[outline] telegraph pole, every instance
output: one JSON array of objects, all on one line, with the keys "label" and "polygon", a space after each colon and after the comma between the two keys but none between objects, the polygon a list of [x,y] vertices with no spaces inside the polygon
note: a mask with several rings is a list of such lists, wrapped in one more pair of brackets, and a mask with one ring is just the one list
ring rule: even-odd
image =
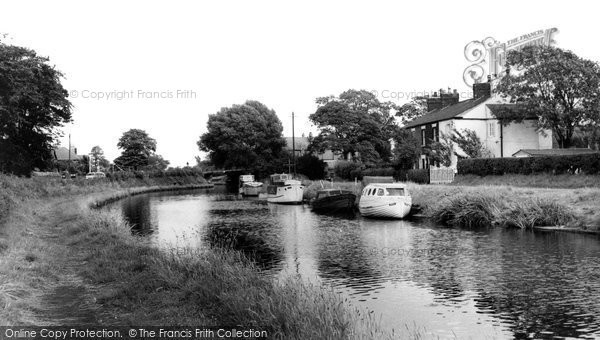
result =
[{"label": "telegraph pole", "polygon": [[70,177],[71,160],[71,135],[69,132],[69,144],[68,149],[69,147],[68,154],[68,167],[67,171],[68,171]]},{"label": "telegraph pole", "polygon": [[294,112],[292,112],[292,159],[294,172],[294,176],[296,175],[296,171],[295,154],[295,141],[294,122]]}]

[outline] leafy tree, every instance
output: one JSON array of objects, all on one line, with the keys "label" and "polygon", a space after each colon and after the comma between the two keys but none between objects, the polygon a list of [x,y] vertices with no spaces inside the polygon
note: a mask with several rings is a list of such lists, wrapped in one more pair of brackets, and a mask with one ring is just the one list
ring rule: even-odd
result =
[{"label": "leafy tree", "polygon": [[156,150],[156,140],[150,137],[144,130],[136,129],[131,129],[124,133],[117,144],[118,148],[123,150],[121,156],[114,160],[114,163],[121,168],[132,168],[135,170],[148,165],[150,157]]},{"label": "leafy tree", "polygon": [[100,168],[106,168],[110,165],[109,161],[105,158],[103,149],[99,146],[94,146],[91,150],[90,152],[91,160],[93,167],[94,170],[98,170]]},{"label": "leafy tree", "polygon": [[68,99],[68,93],[63,87],[60,80],[64,75],[49,64],[49,59],[38,55],[34,50],[5,44],[0,41],[0,171],[13,173],[22,175],[29,174],[34,167],[45,168],[51,163],[51,153],[52,145],[60,134],[55,129],[71,121],[71,104]]},{"label": "leafy tree", "polygon": [[346,160],[348,155],[365,163],[376,163],[389,160],[391,154],[391,150],[389,141],[397,128],[391,110],[398,109],[396,105],[390,102],[380,102],[373,93],[363,90],[348,90],[336,97],[331,96],[317,98],[316,102],[318,106],[316,112],[310,115],[309,119],[320,131],[318,135],[311,140],[310,150],[321,151],[329,149],[342,154]]},{"label": "leafy tree", "polygon": [[269,171],[268,168],[275,163],[280,163],[282,151],[285,141],[282,137],[283,125],[274,111],[258,101],[247,101],[243,104],[221,109],[218,113],[209,115],[207,126],[208,131],[201,136],[197,144],[201,151],[209,152],[210,159],[215,166],[222,168],[255,168],[259,167],[265,171]]},{"label": "leafy tree", "polygon": [[164,158],[160,155],[154,153],[149,156],[148,161],[148,165],[145,167],[150,170],[159,170],[163,171],[167,169],[170,163],[168,160],[162,159]]},{"label": "leafy tree", "polygon": [[516,103],[520,105],[506,107],[493,113],[506,124],[513,122],[519,122],[532,115],[538,117],[538,128],[552,130],[554,136],[561,147],[567,148],[572,145],[573,134],[576,128],[582,128],[600,125],[600,66],[595,62],[581,58],[571,52],[554,47],[528,46],[519,51],[510,51],[507,57],[508,75],[501,80],[497,90],[502,96],[510,98],[511,103]]},{"label": "leafy tree", "polygon": [[399,107],[395,115],[400,118],[403,125],[404,125],[413,120],[423,115],[427,112],[427,105],[426,98],[422,97],[414,97],[410,102],[406,103]]},{"label": "leafy tree", "polygon": [[296,159],[296,168],[299,173],[306,175],[309,179],[313,180],[318,179],[322,179],[325,177],[325,173],[326,163],[322,160],[312,154],[306,153]]},{"label": "leafy tree", "polygon": [[428,147],[423,149],[424,153],[429,157],[431,163],[437,163],[443,166],[448,167],[452,164],[452,157],[454,145],[453,144],[450,137],[447,134],[441,133],[441,137],[439,141],[432,141]]},{"label": "leafy tree", "polygon": [[487,149],[483,144],[481,140],[477,135],[475,131],[470,129],[463,129],[462,132],[454,129],[452,134],[449,137],[452,142],[456,143],[459,148],[464,151],[468,158],[475,158],[490,157],[490,153]]},{"label": "leafy tree", "polygon": [[393,137],[395,143],[394,152],[393,150],[394,156],[393,162],[396,169],[412,169],[415,162],[417,162],[421,153],[421,149],[419,141],[416,139],[411,131],[404,129],[399,129]]}]

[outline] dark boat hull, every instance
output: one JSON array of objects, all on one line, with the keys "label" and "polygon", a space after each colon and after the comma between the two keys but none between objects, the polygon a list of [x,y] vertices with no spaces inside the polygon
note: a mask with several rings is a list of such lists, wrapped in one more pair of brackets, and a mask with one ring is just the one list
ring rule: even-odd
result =
[{"label": "dark boat hull", "polygon": [[342,194],[316,199],[312,204],[312,210],[318,212],[325,212],[329,213],[338,212],[349,212],[353,210],[356,198],[355,194]]}]

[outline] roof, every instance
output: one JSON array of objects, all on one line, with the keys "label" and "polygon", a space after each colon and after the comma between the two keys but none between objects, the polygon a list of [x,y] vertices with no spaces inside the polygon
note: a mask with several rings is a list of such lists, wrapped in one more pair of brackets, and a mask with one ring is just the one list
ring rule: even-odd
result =
[{"label": "roof", "polygon": [[490,97],[480,97],[482,98],[472,99],[466,100],[453,105],[447,106],[443,108],[429,112],[422,116],[418,117],[410,122],[403,127],[405,128],[410,128],[422,125],[446,120],[451,119],[462,113],[467,111],[481,104],[486,101]]},{"label": "roof", "polygon": [[394,182],[396,183],[372,183],[368,184],[365,188],[368,187],[372,187],[391,188],[407,188],[407,185],[404,183],[398,182]]},{"label": "roof", "polygon": [[[57,160],[69,160],[69,149],[65,147],[58,147],[53,150],[53,154]],[[71,161],[72,160],[82,159],[83,155],[77,155],[76,153],[76,149],[72,147],[70,157]]]},{"label": "roof", "polygon": [[[304,150],[308,148],[309,142],[307,137],[294,137],[294,144],[295,150]],[[291,150],[292,148],[292,137],[284,137],[284,138],[286,142],[286,147],[284,148]]]},{"label": "roof", "polygon": [[569,148],[567,149],[522,149],[514,153],[512,156],[522,153],[526,154],[530,156],[554,156],[569,155],[592,154],[599,153],[598,151],[586,148]]}]

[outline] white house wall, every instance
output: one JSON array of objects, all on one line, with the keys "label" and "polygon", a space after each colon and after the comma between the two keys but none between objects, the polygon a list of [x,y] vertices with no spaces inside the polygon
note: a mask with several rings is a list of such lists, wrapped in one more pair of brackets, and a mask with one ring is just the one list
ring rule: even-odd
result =
[{"label": "white house wall", "polygon": [[513,123],[503,127],[504,149],[504,156],[509,157],[521,149],[552,149],[552,139],[550,131],[545,131],[545,135],[536,131],[535,121],[524,121],[517,124]]}]

